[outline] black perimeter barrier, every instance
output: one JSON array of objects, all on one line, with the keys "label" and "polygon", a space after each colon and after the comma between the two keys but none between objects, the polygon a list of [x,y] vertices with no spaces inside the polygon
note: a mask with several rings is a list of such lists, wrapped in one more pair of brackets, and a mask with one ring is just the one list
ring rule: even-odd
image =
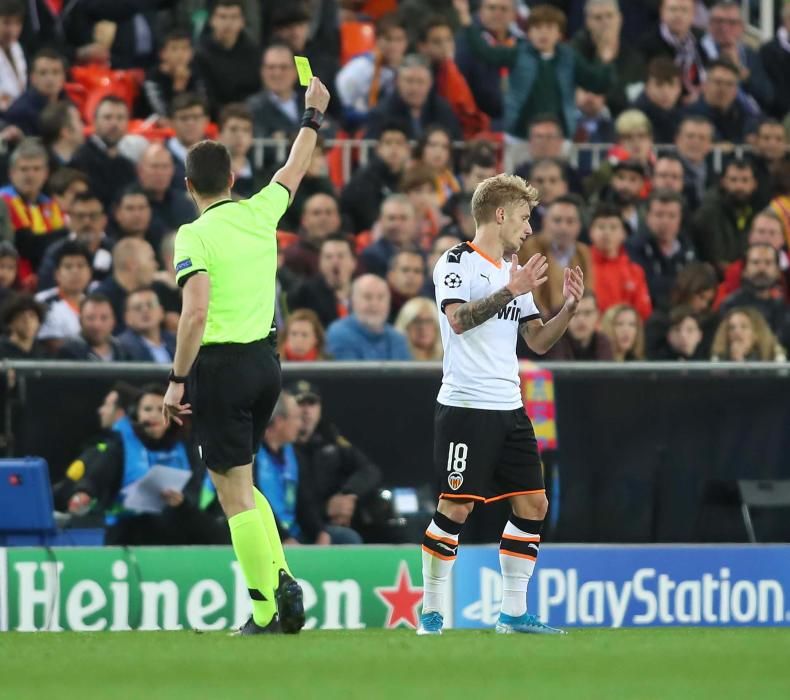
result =
[{"label": "black perimeter barrier", "polygon": [[[551,506],[549,540],[581,542],[706,542],[746,540],[736,483],[738,479],[790,479],[790,364],[626,363],[545,363],[554,374],[559,449],[544,456]],[[323,393],[324,412],[350,441],[362,449],[382,468],[385,486],[434,486],[432,463],[433,412],[441,375],[440,363],[316,363],[284,365],[284,384],[303,378],[315,382]],[[48,460],[54,481],[60,478],[83,444],[98,428],[96,409],[113,383],[120,379],[136,384],[166,380],[166,369],[148,364],[114,364],[6,361],[4,377],[12,370],[14,387],[3,392],[5,453],[11,456],[40,455]],[[497,541],[505,517],[505,503],[478,508],[464,533],[465,541]],[[766,511],[755,515],[755,527],[765,540],[788,538],[789,513]]]}]

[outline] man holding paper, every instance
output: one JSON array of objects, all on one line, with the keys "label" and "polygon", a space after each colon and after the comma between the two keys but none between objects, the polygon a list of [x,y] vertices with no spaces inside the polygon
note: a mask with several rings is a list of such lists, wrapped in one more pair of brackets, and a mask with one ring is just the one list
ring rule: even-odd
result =
[{"label": "man holding paper", "polygon": [[[253,487],[252,463],[259,435],[269,420],[282,386],[273,330],[277,260],[276,228],[309,166],[330,96],[320,79],[313,77],[307,89],[301,127],[286,164],[275,173],[269,185],[247,200],[233,201],[230,192],[234,181],[229,153],[222,144],[203,140],[190,148],[186,162],[186,186],[200,213],[198,220],[180,227],[176,238],[174,261],[177,282],[183,289],[183,306],[177,334],[177,348],[164,405],[165,419],[181,424],[184,415],[192,415],[195,438],[229,524],[232,543],[252,600],[252,616],[239,632],[243,635],[300,631],[305,619],[301,590],[287,566],[272,510],[263,495]],[[188,381],[189,396],[185,400],[185,385]]]},{"label": "man holding paper", "polygon": [[188,445],[179,426],[165,424],[162,413],[165,389],[159,385],[144,386],[129,408],[129,413],[112,422],[108,438],[95,451],[95,458],[88,463],[76,463],[71,467],[84,472],[74,486],[74,493],[69,500],[69,512],[79,513],[87,510],[92,502],[105,513],[106,545],[139,545],[218,544],[227,542],[227,536],[215,518],[199,509],[198,502],[205,471],[196,449]]}]

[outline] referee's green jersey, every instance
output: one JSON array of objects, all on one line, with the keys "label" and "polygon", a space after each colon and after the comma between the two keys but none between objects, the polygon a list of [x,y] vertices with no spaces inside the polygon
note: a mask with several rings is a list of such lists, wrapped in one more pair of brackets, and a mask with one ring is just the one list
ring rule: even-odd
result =
[{"label": "referee's green jersey", "polygon": [[229,200],[218,202],[208,207],[198,219],[179,228],[175,243],[174,262],[177,282],[182,287],[190,275],[205,271],[209,276],[211,287],[206,325],[202,345],[225,343],[250,343],[267,337],[273,324],[277,262],[277,224],[289,205],[289,190],[279,183],[273,182],[249,199],[235,202]]}]

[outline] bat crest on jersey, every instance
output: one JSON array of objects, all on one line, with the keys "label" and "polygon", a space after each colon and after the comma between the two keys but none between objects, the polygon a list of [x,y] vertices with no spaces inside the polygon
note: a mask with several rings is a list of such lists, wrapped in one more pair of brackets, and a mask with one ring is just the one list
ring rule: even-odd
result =
[{"label": "bat crest on jersey", "polygon": [[445,276],[444,281],[445,286],[449,288],[454,289],[460,287],[462,283],[462,279],[460,275],[454,272],[450,272]]},{"label": "bat crest on jersey", "polygon": [[452,472],[448,477],[448,485],[453,491],[457,491],[463,483],[463,474],[456,472]]}]

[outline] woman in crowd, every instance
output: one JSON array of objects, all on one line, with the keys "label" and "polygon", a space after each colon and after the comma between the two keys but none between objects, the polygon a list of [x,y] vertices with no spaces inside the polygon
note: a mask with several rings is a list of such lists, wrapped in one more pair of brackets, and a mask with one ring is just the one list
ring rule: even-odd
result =
[{"label": "woman in crowd", "polygon": [[461,187],[453,172],[452,139],[450,132],[442,126],[434,125],[427,129],[418,143],[415,152],[415,158],[434,173],[439,206],[442,207],[452,195],[460,191]]},{"label": "woman in crowd", "polygon": [[[678,273],[670,295],[670,308],[689,307],[702,331],[702,338],[698,352],[705,357],[709,356],[712,342],[718,326],[718,316],[713,308],[718,286],[718,278],[715,270],[709,263],[697,262],[686,266]],[[658,309],[648,320],[645,328],[646,342],[648,356],[652,358],[664,355],[671,350],[667,345],[667,336],[670,325],[670,314]]]},{"label": "woman in crowd", "polygon": [[286,361],[314,361],[328,359],[325,350],[325,333],[318,317],[313,310],[306,309],[297,309],[289,316],[282,334],[279,349],[282,359]]},{"label": "woman in crowd", "polygon": [[395,328],[406,336],[413,360],[420,361],[442,360],[443,353],[437,309],[433,301],[424,297],[415,297],[404,304],[395,320]]},{"label": "woman in crowd", "polygon": [[601,330],[609,338],[613,353],[613,359],[620,362],[627,361],[644,360],[645,354],[644,329],[642,319],[634,308],[627,304],[619,304],[609,308],[602,317]]},{"label": "woman in crowd", "polygon": [[752,361],[786,361],[786,355],[784,350],[759,311],[748,307],[736,307],[728,312],[721,321],[713,341],[712,356],[713,361],[733,361],[737,362]]}]

